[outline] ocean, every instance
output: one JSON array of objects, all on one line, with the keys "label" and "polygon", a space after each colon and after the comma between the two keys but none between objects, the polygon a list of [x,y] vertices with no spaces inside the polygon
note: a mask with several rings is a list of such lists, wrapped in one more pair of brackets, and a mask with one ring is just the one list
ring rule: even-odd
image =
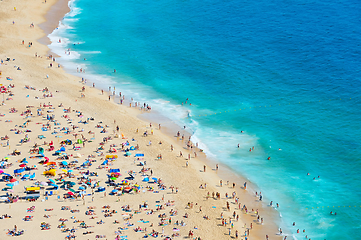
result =
[{"label": "ocean", "polygon": [[[229,0],[183,1],[115,1],[75,0],[70,2],[71,12],[66,15],[56,30],[49,36],[52,41],[51,50],[62,57],[58,60],[70,73],[77,74],[76,68],[86,70],[81,76],[101,87],[115,86],[117,92],[142,103],[146,102],[180,126],[184,125],[193,133],[192,140],[199,143],[209,157],[226,165],[255,184],[263,194],[265,206],[271,201],[279,203],[280,227],[287,230],[288,239],[304,239],[306,234],[313,240],[359,239],[361,235],[361,226],[357,215],[361,213],[361,107],[361,60],[360,56],[361,32],[361,3],[355,0],[253,1]],[[329,213],[337,212],[336,216]]]}]

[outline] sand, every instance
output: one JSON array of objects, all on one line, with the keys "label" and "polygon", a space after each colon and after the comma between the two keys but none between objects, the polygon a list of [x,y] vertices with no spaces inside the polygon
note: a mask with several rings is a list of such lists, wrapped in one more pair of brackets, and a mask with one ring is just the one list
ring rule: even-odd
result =
[{"label": "sand", "polygon": [[[235,238],[236,229],[239,234],[239,239],[245,239],[244,233],[249,230],[250,235],[248,239],[264,239],[267,233],[271,239],[284,239],[276,234],[278,230],[273,218],[274,210],[270,208],[265,208],[250,189],[242,190],[243,180],[232,178],[236,183],[236,188],[226,184],[224,167],[220,165],[221,170],[217,171],[198,149],[188,150],[185,146],[186,142],[169,135],[164,128],[160,129],[156,123],[151,124],[136,117],[144,110],[126,105],[120,105],[108,99],[110,93],[106,91],[102,94],[100,90],[84,84],[80,78],[66,73],[53,59],[49,58],[48,48],[36,41],[45,37],[44,31],[50,31],[68,9],[63,1],[6,1],[1,1],[0,16],[0,57],[3,61],[0,67],[1,74],[0,83],[5,86],[14,85],[4,96],[5,104],[0,107],[0,137],[8,136],[10,140],[1,140],[0,158],[8,157],[7,163],[12,165],[2,171],[12,175],[25,157],[29,167],[36,165],[36,169],[22,173],[37,174],[34,180],[21,180],[21,176],[15,177],[20,183],[8,191],[1,191],[0,196],[6,199],[6,194],[18,195],[21,199],[14,203],[0,202],[0,215],[7,214],[13,217],[0,220],[1,226],[0,239],[4,239],[9,229],[25,230],[19,239],[63,239],[67,236],[75,235],[77,239],[93,239],[97,236],[105,236],[105,239],[115,239],[117,234],[124,237],[118,239],[140,239],[154,231],[159,233],[159,238],[179,234],[179,238],[188,237],[189,231],[194,232],[192,238],[209,239],[226,239]],[[60,178],[77,183],[73,188],[77,193],[83,172],[97,172],[97,176],[85,175],[92,180],[91,187],[97,181],[101,187],[106,187],[106,192],[96,192],[97,188],[87,187],[85,197],[63,199],[65,194],[70,191],[62,188],[56,190],[49,186],[41,186],[40,198],[33,203],[23,199],[25,186],[35,186],[36,181],[50,184],[50,179],[56,181],[58,186],[62,186]],[[119,183],[129,177],[128,172],[134,171],[134,180],[128,179],[130,186],[139,185],[139,190],[129,193],[110,195],[115,186],[109,186],[108,177],[108,169],[121,169],[119,178],[114,183]],[[68,139],[74,141],[87,138],[84,144],[65,145],[68,163],[75,162],[75,167],[67,169],[61,168],[59,156],[54,153],[62,147],[61,141]],[[50,151],[45,150],[44,155],[57,164],[55,168],[57,173],[55,177],[42,175],[51,166],[38,163],[45,159],[29,152],[32,149],[50,149],[49,144],[52,140],[54,149]],[[130,146],[139,146],[139,150],[130,151],[132,156],[126,157],[121,145],[128,141]],[[147,176],[161,179],[161,184],[141,181]],[[118,158],[102,166],[107,155],[116,154]],[[110,216],[104,216],[103,205],[117,212]],[[95,216],[85,215],[86,211],[94,207]],[[41,222],[49,224],[51,229],[41,230]],[[93,162],[91,167],[80,167],[87,160]],[[211,197],[213,192],[220,192],[220,200]],[[257,208],[265,222],[257,221]],[[50,19],[42,30],[38,25],[46,22],[45,16]],[[136,153],[144,153],[144,159],[135,158]],[[61,231],[68,228],[76,228],[74,233]],[[8,182],[1,181],[0,189],[5,189]],[[23,221],[24,216],[33,216],[30,221]],[[65,170],[73,169],[71,174],[65,176]],[[222,218],[227,220],[227,226],[222,226]],[[81,221],[91,228],[81,228]],[[15,150],[20,151],[21,155],[11,155]],[[66,224],[65,228],[58,228],[62,221]],[[115,149],[117,153],[108,153],[109,148]],[[238,221],[232,216],[233,212],[240,217]],[[30,138],[28,142],[20,143],[23,138]],[[53,196],[45,196],[45,192],[53,192]],[[36,207],[33,212],[26,211],[32,206]],[[240,199],[238,205],[232,192]],[[10,108],[16,108],[16,112],[10,114]],[[46,115],[53,116],[54,120],[48,120]],[[131,211],[123,211],[128,204]],[[242,210],[243,204],[247,206],[248,211]],[[221,175],[223,179],[223,187],[220,186]],[[59,13],[51,6],[58,6]],[[198,157],[194,158],[194,151],[198,152]],[[67,133],[61,128],[70,128]],[[96,150],[102,145],[105,150]],[[42,131],[43,127],[48,127],[48,131]],[[61,210],[62,206],[66,206],[68,210]],[[63,110],[71,108],[68,114]],[[133,229],[140,227],[138,233]],[[105,224],[96,224],[102,220]],[[106,143],[103,138],[110,138]],[[141,167],[140,162],[147,163]],[[171,144],[175,148],[171,152]],[[230,207],[227,211],[227,201]],[[107,133],[100,133],[105,129]],[[146,130],[149,134],[144,136]],[[189,161],[188,154],[192,157]],[[233,225],[229,224],[230,218]],[[88,231],[93,233],[83,234]]]}]

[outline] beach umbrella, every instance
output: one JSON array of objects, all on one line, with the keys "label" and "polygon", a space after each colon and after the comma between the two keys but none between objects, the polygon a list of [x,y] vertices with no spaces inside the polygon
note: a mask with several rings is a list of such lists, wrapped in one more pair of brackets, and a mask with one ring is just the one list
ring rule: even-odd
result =
[{"label": "beach umbrella", "polygon": [[73,195],[75,194],[73,192],[69,192],[66,194]]},{"label": "beach umbrella", "polygon": [[14,186],[19,185],[19,181],[16,181],[11,184]]},{"label": "beach umbrella", "polygon": [[114,177],[109,178],[114,181],[117,180],[117,179],[118,178]]},{"label": "beach umbrella", "polygon": [[28,161],[27,160],[23,160],[20,162],[24,163],[28,163]]},{"label": "beach umbrella", "polygon": [[22,168],[26,167],[26,164],[20,164],[19,167],[23,167]]},{"label": "beach umbrella", "polygon": [[122,180],[121,183],[123,185],[129,185],[129,182],[126,180]]},{"label": "beach umbrella", "polygon": [[66,151],[65,147],[61,147],[60,150],[61,151],[63,152]]},{"label": "beach umbrella", "polygon": [[18,181],[14,178],[13,178],[9,181],[12,183]]},{"label": "beach umbrella", "polygon": [[15,168],[14,173],[20,173],[24,172],[24,169],[22,168],[20,169],[16,169]]},{"label": "beach umbrella", "polygon": [[83,186],[79,186],[79,190],[85,190],[85,187]]},{"label": "beach umbrella", "polygon": [[66,166],[69,164],[65,161],[62,161],[61,163]]}]

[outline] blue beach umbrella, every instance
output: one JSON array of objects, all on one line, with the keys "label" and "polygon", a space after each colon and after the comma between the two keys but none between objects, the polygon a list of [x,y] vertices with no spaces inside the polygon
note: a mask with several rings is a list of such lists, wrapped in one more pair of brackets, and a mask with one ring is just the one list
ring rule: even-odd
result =
[{"label": "blue beach umbrella", "polygon": [[69,164],[65,161],[62,161],[61,163],[66,166]]}]

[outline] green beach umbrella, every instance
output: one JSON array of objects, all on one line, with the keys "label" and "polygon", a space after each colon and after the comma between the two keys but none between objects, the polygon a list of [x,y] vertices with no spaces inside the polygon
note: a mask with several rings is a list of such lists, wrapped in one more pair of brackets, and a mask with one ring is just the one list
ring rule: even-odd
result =
[{"label": "green beach umbrella", "polygon": [[116,180],[118,179],[115,177],[111,177],[110,179],[115,181]]}]

